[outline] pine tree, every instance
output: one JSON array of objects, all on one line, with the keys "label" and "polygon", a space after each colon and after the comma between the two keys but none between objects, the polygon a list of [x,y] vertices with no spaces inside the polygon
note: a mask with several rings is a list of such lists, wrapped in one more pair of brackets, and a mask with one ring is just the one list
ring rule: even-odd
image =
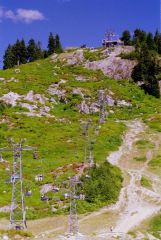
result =
[{"label": "pine tree", "polygon": [[43,52],[41,47],[41,43],[39,40],[36,45],[36,58],[39,59],[43,58]]},{"label": "pine tree", "polygon": [[121,40],[124,42],[124,45],[130,45],[131,43],[131,35],[129,31],[127,30],[125,30],[122,34]]},{"label": "pine tree", "polygon": [[3,69],[8,69],[14,67],[16,59],[15,61],[15,58],[14,52],[13,50],[13,46],[9,45],[8,46],[5,52],[3,59]]},{"label": "pine tree", "polygon": [[156,50],[156,47],[155,42],[153,36],[153,35],[150,31],[147,35],[147,37],[146,42],[149,50]]},{"label": "pine tree", "polygon": [[137,41],[140,43],[144,43],[146,40],[146,32],[140,29],[136,29],[134,32],[133,42],[135,45]]},{"label": "pine tree", "polygon": [[55,41],[55,52],[58,53],[62,53],[63,51],[62,47],[59,36],[60,35],[56,34]]},{"label": "pine tree", "polygon": [[27,52],[28,58],[28,62],[32,62],[36,60],[37,60],[37,47],[34,39],[30,39],[28,43]]},{"label": "pine tree", "polygon": [[54,37],[52,33],[50,33],[48,41],[48,55],[50,55],[54,53],[56,48],[56,42]]},{"label": "pine tree", "polygon": [[13,50],[15,58],[15,62],[14,65],[20,65],[21,53],[21,43],[19,39],[18,38],[16,42],[13,46]]},{"label": "pine tree", "polygon": [[27,50],[24,39],[22,39],[20,43],[20,64],[24,64],[27,63]]},{"label": "pine tree", "polygon": [[157,30],[154,37],[154,41],[156,46],[156,49],[159,54],[161,54],[161,34],[159,34],[158,30]]},{"label": "pine tree", "polygon": [[136,82],[141,81],[143,82],[142,87],[143,88],[145,92],[158,98],[160,97],[160,94],[159,83],[156,77],[157,73],[158,75],[159,68],[158,63],[157,65],[156,60],[151,54],[146,43],[143,43],[140,50],[140,56],[138,60],[138,64],[134,67],[132,74],[132,79]]}]

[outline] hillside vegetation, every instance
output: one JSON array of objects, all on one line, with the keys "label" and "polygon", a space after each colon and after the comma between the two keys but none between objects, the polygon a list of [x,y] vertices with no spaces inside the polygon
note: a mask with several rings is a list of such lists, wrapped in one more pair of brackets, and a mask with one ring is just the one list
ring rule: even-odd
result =
[{"label": "hillside vegetation", "polygon": [[[64,186],[63,182],[68,180],[68,177],[78,174],[82,167],[84,167],[84,149],[85,139],[83,134],[85,121],[86,123],[90,118],[92,123],[89,132],[89,137],[90,141],[94,140],[93,149],[94,160],[98,168],[90,170],[86,169],[86,173],[90,175],[91,179],[87,180],[83,179],[84,184],[82,188],[86,196],[85,201],[78,200],[78,208],[80,213],[93,210],[116,201],[120,191],[122,183],[121,171],[118,168],[104,162],[109,153],[115,150],[120,146],[125,129],[124,120],[139,118],[146,122],[152,116],[159,115],[161,111],[160,106],[160,100],[148,95],[130,80],[123,80],[119,81],[111,79],[104,75],[101,70],[92,70],[85,67],[87,63],[94,61],[105,60],[110,56],[103,56],[104,49],[88,50],[79,49],[67,51],[61,54],[55,54],[50,58],[41,60],[10,69],[0,71],[0,131],[1,147],[8,147],[8,138],[12,137],[18,142],[22,137],[27,139],[25,144],[38,148],[38,159],[32,159],[32,153],[28,152],[23,152],[23,167],[24,187],[25,191],[32,190],[33,195],[25,198],[27,209],[27,218],[32,219],[69,211],[69,199],[65,199],[63,194],[69,191],[69,185]],[[11,184],[5,184],[9,180],[12,173],[12,152],[5,152],[1,154],[3,159],[0,163],[1,182],[0,187],[0,216],[8,216],[6,210],[10,204],[11,194]],[[99,134],[96,133],[96,129],[99,125],[100,106],[98,99],[99,97],[98,90],[104,90],[106,97],[106,122],[99,127]],[[47,189],[43,192],[52,200],[48,202],[40,200],[44,188]],[[42,182],[35,182],[35,176],[39,174],[43,174],[44,178]],[[105,179],[109,185],[113,183],[113,191],[107,186],[106,192],[103,191]],[[50,187],[58,186],[61,190],[56,193]],[[99,174],[103,169],[106,170],[103,176]],[[154,128],[156,123],[149,122]],[[52,210],[54,205],[54,213]]]}]

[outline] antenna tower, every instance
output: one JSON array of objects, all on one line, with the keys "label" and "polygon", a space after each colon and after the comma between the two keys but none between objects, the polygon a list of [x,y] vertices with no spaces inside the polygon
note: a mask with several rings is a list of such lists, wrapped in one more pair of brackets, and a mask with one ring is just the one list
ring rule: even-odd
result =
[{"label": "antenna tower", "polygon": [[18,230],[27,228],[26,219],[26,212],[24,200],[23,185],[22,165],[22,152],[25,150],[33,150],[36,148],[30,147],[23,147],[24,139],[22,139],[19,143],[15,143],[13,140],[9,143],[13,144],[11,148],[0,148],[0,151],[12,151],[13,153],[13,172],[11,177],[12,189],[12,195],[10,211],[10,228],[12,229],[16,229]]}]

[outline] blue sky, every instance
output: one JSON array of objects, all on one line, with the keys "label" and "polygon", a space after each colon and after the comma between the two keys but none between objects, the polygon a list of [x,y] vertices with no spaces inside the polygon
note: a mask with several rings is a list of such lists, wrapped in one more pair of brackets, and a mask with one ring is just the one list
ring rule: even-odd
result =
[{"label": "blue sky", "polygon": [[79,46],[84,43],[90,46],[99,46],[106,30],[109,28],[114,29],[116,33],[120,34],[125,29],[132,31],[136,28],[141,28],[147,31],[155,31],[159,26],[159,0],[80,0],[0,0],[0,59],[2,62],[2,57],[5,49],[9,43],[15,42],[17,38],[24,38],[27,42],[31,37],[41,41],[44,47],[46,48],[49,32],[59,33],[64,47],[71,46]]}]

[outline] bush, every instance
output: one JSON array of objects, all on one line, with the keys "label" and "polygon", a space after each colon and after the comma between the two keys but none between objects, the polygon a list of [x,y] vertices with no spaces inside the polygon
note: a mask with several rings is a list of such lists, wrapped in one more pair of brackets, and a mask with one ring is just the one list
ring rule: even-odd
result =
[{"label": "bush", "polygon": [[106,203],[104,202],[112,203],[117,201],[122,185],[122,183],[123,179],[121,175],[121,171],[116,167],[112,166],[110,163],[106,162],[101,165],[101,166],[90,169],[88,173],[89,177],[88,179],[85,175],[80,179],[83,183],[83,190],[85,194],[86,198],[86,201],[90,203],[100,203],[98,202]]},{"label": "bush", "polygon": [[129,53],[122,53],[118,56],[121,57],[122,59],[133,60],[137,60],[139,56],[138,52],[133,51]]}]

